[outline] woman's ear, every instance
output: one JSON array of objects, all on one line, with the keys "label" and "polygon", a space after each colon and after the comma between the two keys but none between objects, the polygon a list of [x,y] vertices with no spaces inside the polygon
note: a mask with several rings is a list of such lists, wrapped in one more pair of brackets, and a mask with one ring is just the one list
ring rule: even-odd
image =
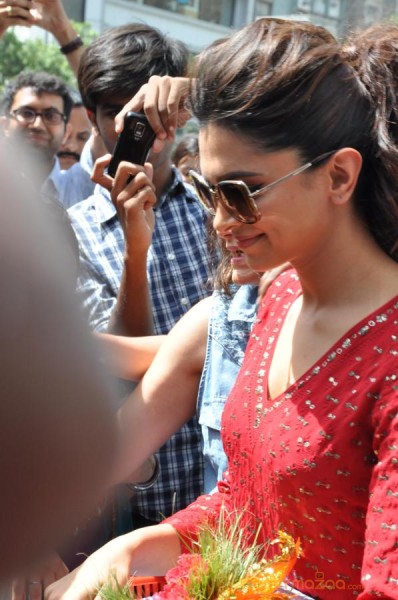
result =
[{"label": "woman's ear", "polygon": [[348,147],[338,150],[333,156],[329,163],[330,191],[332,201],[338,204],[342,204],[350,200],[354,193],[362,165],[362,155],[356,150]]}]

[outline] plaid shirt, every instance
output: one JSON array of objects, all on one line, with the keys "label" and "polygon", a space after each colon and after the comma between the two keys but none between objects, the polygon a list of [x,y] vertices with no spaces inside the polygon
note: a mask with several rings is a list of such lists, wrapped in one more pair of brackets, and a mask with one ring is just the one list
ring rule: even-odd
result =
[{"label": "plaid shirt", "polygon": [[54,166],[48,178],[47,183],[56,187],[57,193],[57,200],[63,205],[65,209],[68,209],[77,203],[86,198],[94,192],[94,185],[90,178],[90,174],[84,170],[79,162],[66,170],[61,170],[59,159],[55,156]]},{"label": "plaid shirt", "polygon": [[[193,192],[183,182],[175,169],[173,182],[155,209],[156,223],[151,246],[148,253],[147,268],[156,334],[166,334],[190,307],[209,294],[206,284],[208,277],[208,257],[204,214]],[[111,314],[115,305],[123,268],[124,235],[109,193],[97,185],[93,196],[73,207],[69,212],[80,247],[80,267],[78,286],[91,327],[98,331],[105,331]],[[196,416],[167,442],[158,453],[162,472],[154,487],[144,492],[137,492],[134,496],[134,509],[147,518],[156,521],[184,507],[195,499],[203,490],[203,462],[200,430]]]}]

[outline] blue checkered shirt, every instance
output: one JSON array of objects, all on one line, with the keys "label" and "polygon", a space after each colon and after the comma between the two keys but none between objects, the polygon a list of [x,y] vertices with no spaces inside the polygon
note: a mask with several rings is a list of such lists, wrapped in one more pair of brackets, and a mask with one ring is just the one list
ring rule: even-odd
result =
[{"label": "blue checkered shirt", "polygon": [[[188,309],[211,292],[206,285],[208,278],[208,253],[205,228],[205,216],[193,192],[183,184],[178,172],[173,169],[173,182],[155,208],[156,222],[151,246],[148,253],[147,268],[156,334],[166,334]],[[97,185],[93,196],[71,208],[69,212],[80,247],[80,268],[78,280],[78,288],[92,328],[98,331],[105,331],[115,304],[123,269],[124,236],[108,191]],[[134,509],[148,519],[156,521],[186,506],[203,492],[203,463],[200,428],[195,417],[167,442],[158,453],[161,467],[160,478],[153,488],[134,494]]]},{"label": "blue checkered shirt", "polygon": [[93,193],[94,189],[94,185],[90,178],[90,174],[84,170],[79,162],[75,164],[67,170],[61,170],[59,159],[55,156],[54,166],[47,180],[47,184],[51,187],[51,185],[56,187],[57,193],[57,200],[63,205],[65,209],[68,209],[77,203],[83,200]]}]

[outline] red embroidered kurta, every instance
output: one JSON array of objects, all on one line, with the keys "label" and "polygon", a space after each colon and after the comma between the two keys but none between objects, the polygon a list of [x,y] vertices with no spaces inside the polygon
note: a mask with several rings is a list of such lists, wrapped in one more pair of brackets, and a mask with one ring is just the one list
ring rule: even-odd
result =
[{"label": "red embroidered kurta", "polygon": [[279,527],[302,541],[303,552],[290,579],[291,584],[314,597],[330,600],[335,599],[398,598],[398,540],[397,531],[398,509],[398,296],[353,327],[302,377],[275,400],[270,400],[267,391],[268,373],[278,336],[288,310],[301,291],[296,275],[290,271],[282,274],[270,289],[259,311],[258,319],[253,329],[241,370],[224,410],[222,426],[222,439],[228,459],[229,471],[217,494],[202,497],[168,520],[183,536],[194,536],[203,519],[217,519],[221,507],[243,514],[252,532],[262,523],[262,540],[273,539]]}]

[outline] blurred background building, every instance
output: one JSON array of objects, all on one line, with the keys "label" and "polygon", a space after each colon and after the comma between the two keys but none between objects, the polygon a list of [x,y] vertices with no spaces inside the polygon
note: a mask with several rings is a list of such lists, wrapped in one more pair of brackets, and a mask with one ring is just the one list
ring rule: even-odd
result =
[{"label": "blurred background building", "polygon": [[362,27],[391,16],[398,13],[398,0],[63,0],[69,14],[75,20],[89,22],[98,32],[109,26],[119,25],[131,21],[144,21],[184,41],[194,52],[199,50],[214,40],[230,32],[230,28],[237,28],[257,18],[264,16],[273,16],[309,20],[326,27],[335,35],[342,36],[346,31],[356,27]]}]

